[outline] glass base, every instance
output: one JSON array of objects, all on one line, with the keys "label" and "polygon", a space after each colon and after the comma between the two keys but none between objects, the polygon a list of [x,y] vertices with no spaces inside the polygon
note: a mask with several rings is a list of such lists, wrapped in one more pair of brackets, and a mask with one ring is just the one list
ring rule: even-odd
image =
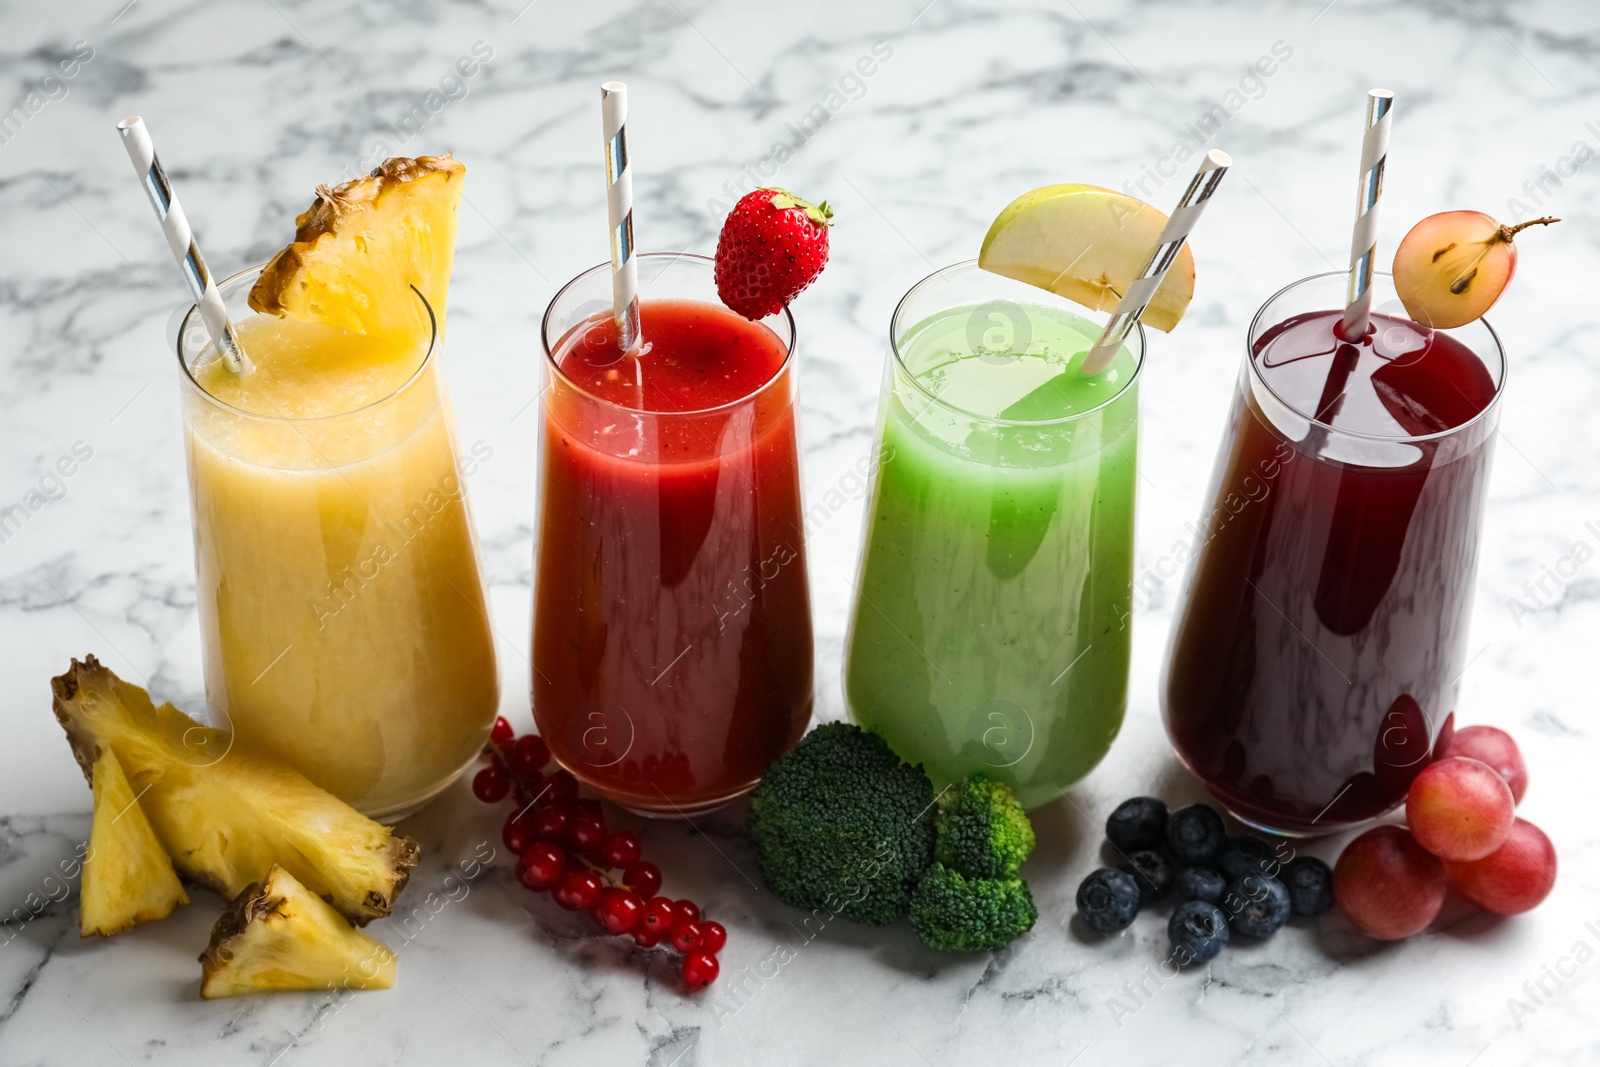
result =
[{"label": "glass base", "polygon": [[357,809],[364,815],[376,822],[391,825],[421,810],[434,800],[480,760],[476,753],[457,769],[436,784],[397,803],[373,811],[357,805]]}]

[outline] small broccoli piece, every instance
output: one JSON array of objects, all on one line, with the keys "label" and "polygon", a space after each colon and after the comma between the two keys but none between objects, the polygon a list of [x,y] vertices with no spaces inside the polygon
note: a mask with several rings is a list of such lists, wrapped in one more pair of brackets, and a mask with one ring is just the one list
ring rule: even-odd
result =
[{"label": "small broccoli piece", "polygon": [[795,907],[824,910],[860,922],[883,926],[905,914],[917,881],[933,859],[933,786],[921,767],[904,764],[881,737],[845,723],[829,723],[814,729],[791,753],[773,763],[752,795],[748,824],[758,846],[758,864],[768,886],[778,898]]},{"label": "small broccoli piece", "polygon": [[1024,810],[1009,787],[976,773],[941,794],[936,822],[937,834],[935,860],[972,878],[1012,879],[1035,845],[1035,834]]},{"label": "small broccoli piece", "polygon": [[1037,919],[1037,909],[1027,884],[1019,879],[970,878],[937,862],[923,876],[912,899],[910,914],[914,930],[925,945],[943,952],[997,951],[1031,929]]}]

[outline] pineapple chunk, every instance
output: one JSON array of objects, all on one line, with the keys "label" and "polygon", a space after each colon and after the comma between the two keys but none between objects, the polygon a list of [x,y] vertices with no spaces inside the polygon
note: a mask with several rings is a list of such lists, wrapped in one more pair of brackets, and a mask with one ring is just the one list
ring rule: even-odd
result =
[{"label": "pineapple chunk", "polygon": [[388,914],[419,856],[416,843],[363,816],[286,765],[251,751],[225,732],[201,725],[168,703],[156,708],[143,688],[124,682],[90,656],[52,681],[55,713],[86,776],[104,750],[111,750],[125,771],[160,842],[182,875],[231,899],[279,863],[357,925]]},{"label": "pineapple chunk", "polygon": [[208,947],[199,958],[202,965],[201,998],[214,999],[264,991],[320,989],[387,989],[396,983],[397,958],[393,950],[351,926],[333,908],[305,888],[280,866],[274,865],[263,882],[248,886],[215,924]]},{"label": "pineapple chunk", "polygon": [[92,768],[94,815],[82,876],[80,929],[83,937],[98,934],[110,936],[147,921],[163,918],[189,900],[173,869],[172,861],[160,844],[113,751],[106,748]]},{"label": "pineapple chunk", "polygon": [[318,186],[314,204],[297,218],[296,239],[263,269],[249,296],[250,307],[259,312],[316,322],[357,333],[394,333],[426,344],[432,324],[411,290],[413,285],[429,302],[442,334],[465,166],[448,155],[389,159],[365,177],[333,187]]}]

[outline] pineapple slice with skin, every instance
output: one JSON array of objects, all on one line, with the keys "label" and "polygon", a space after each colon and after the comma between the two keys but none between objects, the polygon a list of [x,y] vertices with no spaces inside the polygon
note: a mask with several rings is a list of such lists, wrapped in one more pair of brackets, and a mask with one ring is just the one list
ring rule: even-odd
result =
[{"label": "pineapple slice with skin", "polygon": [[94,816],[81,880],[81,936],[114,935],[141,923],[166,917],[179,905],[190,902],[173,869],[172,861],[161,845],[113,751],[103,750],[92,767],[91,783],[94,799]]},{"label": "pineapple slice with skin", "polygon": [[215,924],[208,946],[199,958],[202,965],[201,997],[208,1000],[266,991],[328,989],[388,989],[396,983],[397,957],[391,949],[350,925],[331,906],[305,888],[280,866],[273,865],[265,881],[248,886]]},{"label": "pineapple slice with skin", "polygon": [[441,337],[456,237],[458,211],[465,167],[448,153],[442,156],[398,157],[387,160],[366,177],[332,187],[320,185],[313,205],[298,217],[295,241],[269,261],[249,294],[249,304],[255,311],[321,323],[355,333],[396,333],[425,344],[433,325],[410,289],[414,285],[431,306]]},{"label": "pineapple slice with skin", "polygon": [[144,690],[120,679],[91,656],[52,681],[55,713],[86,776],[104,749],[115,752],[156,835],[180,874],[231,899],[278,863],[359,926],[389,913],[419,856],[418,844],[363,816],[286,765],[252,751],[225,732],[201,725],[168,703],[156,708]]}]

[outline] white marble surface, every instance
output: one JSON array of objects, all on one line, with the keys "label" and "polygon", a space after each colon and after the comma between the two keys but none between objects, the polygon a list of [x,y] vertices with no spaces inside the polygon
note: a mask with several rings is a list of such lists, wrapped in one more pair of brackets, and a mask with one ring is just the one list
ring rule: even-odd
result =
[{"label": "white marble surface", "polygon": [[[161,336],[183,291],[111,129],[119,116],[144,113],[219,274],[260,261],[285,240],[314,183],[353,173],[376,152],[452,150],[470,166],[452,299],[450,366],[463,440],[495,452],[471,484],[500,634],[506,713],[525,726],[537,319],[555,287],[604,255],[596,83],[629,80],[642,247],[710,253],[719,219],[707,210],[880,40],[893,54],[771,178],[837,205],[832,266],[800,303],[807,491],[818,500],[865,455],[892,303],[930,268],[973,255],[989,220],[1013,195],[1048,181],[1135,182],[1219,99],[1236,111],[1214,141],[1237,161],[1197,240],[1198,296],[1176,337],[1156,336],[1145,384],[1138,567],[1155,566],[1199,512],[1248,316],[1280,284],[1344,262],[1363,90],[1381,83],[1399,94],[1382,237],[1389,250],[1412,220],[1451,206],[1510,216],[1542,165],[1562,170],[1540,204],[1568,221],[1525,237],[1519,279],[1495,315],[1514,365],[1492,487],[1461,717],[1514,730],[1533,769],[1525,813],[1551,832],[1564,865],[1557,891],[1537,913],[1500,923],[1456,909],[1430,935],[1388,947],[1360,940],[1334,917],[1163,982],[1150,977],[1164,953],[1164,924],[1146,917],[1121,939],[1087,944],[1069,923],[1075,883],[1098,861],[1098,826],[1118,798],[1155,789],[1174,801],[1198,795],[1167,752],[1154,696],[1175,590],[1169,582],[1136,617],[1132,708],[1114,752],[1085,785],[1037,818],[1043,843],[1027,870],[1042,911],[1035,933],[1000,956],[950,960],[920,949],[908,929],[865,930],[837,922],[806,943],[789,912],[757,887],[739,812],[645,830],[674,893],[697,897],[731,929],[723,979],[712,996],[681,996],[670,972],[515,887],[503,857],[412,935],[378,927],[402,955],[396,992],[198,1001],[194,960],[218,907],[205,893],[174,917],[106,943],[79,943],[73,899],[53,903],[0,948],[0,1064],[501,1062],[506,1064],[965,1063],[1517,1064],[1600,1061],[1600,833],[1590,798],[1600,747],[1592,715],[1600,596],[1600,375],[1595,356],[1596,200],[1600,144],[1600,8],[1583,0],[977,3],[966,0],[850,0],[801,5],[665,0],[637,3],[89,0],[71,5],[12,2],[0,8],[0,104],[20,104],[78,40],[94,53],[0,148],[0,504],[40,489],[53,498],[0,546],[0,687],[6,731],[0,767],[0,912],[23,907],[86,833],[89,796],[49,713],[46,680],[87,650],[170,698],[200,695],[195,597],[172,359]],[[813,539],[821,717],[842,715],[838,668],[861,512],[855,495]],[[499,824],[461,785],[408,825],[428,856],[407,895],[419,905]],[[389,132],[478,41],[494,51],[487,66],[407,144]],[[1293,55],[1256,83],[1246,70],[1278,42]],[[79,441],[93,456],[59,483],[47,473]],[[765,972],[736,1004],[728,979]],[[1170,182],[1145,190],[1163,206],[1178,193]],[[1559,565],[1568,576],[1525,592]]]}]

